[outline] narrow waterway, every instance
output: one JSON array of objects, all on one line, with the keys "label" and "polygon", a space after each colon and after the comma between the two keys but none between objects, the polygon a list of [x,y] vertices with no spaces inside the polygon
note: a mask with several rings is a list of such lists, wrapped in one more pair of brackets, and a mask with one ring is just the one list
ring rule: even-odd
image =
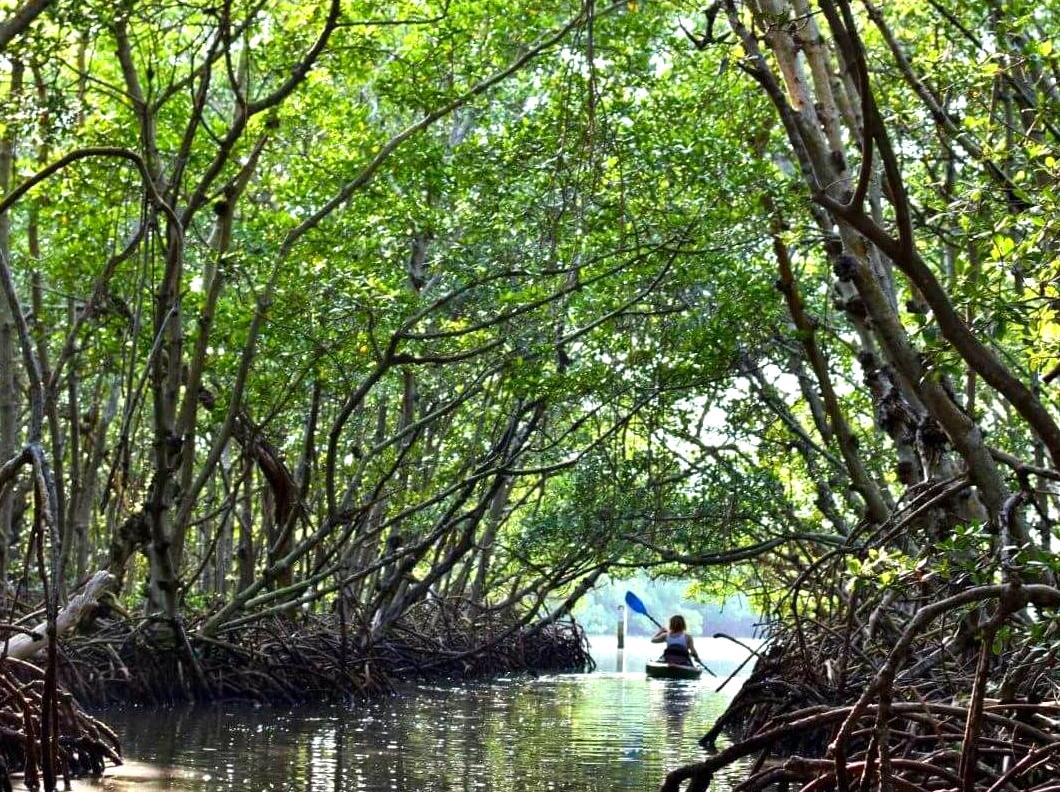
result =
[{"label": "narrow waterway", "polygon": [[[600,641],[594,652],[601,666],[594,674],[504,678],[476,683],[408,686],[397,696],[355,707],[275,709],[228,706],[160,711],[134,709],[107,712],[104,719],[120,732],[128,764],[96,783],[78,787],[153,792],[160,790],[247,791],[251,790],[366,791],[592,792],[656,789],[665,771],[703,754],[696,744],[738,688],[738,678],[718,694],[719,680],[706,676],[698,682],[646,680],[642,662],[655,651],[642,641],[633,641],[624,658],[617,658],[613,646]],[[731,644],[703,646],[701,652],[722,680],[744,658]],[[731,788],[727,778],[714,783],[718,792]]]}]

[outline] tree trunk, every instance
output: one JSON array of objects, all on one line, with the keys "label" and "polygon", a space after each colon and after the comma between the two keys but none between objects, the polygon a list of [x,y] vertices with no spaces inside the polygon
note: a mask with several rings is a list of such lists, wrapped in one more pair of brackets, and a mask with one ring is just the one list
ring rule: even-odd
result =
[{"label": "tree trunk", "polygon": [[254,517],[253,512],[253,488],[254,476],[252,472],[243,478],[241,504],[238,512],[240,529],[238,543],[236,551],[238,566],[238,590],[243,590],[250,587],[253,583],[255,578],[255,548],[253,532]]},{"label": "tree trunk", "polygon": [[[19,442],[18,411],[19,407],[18,360],[16,349],[16,331],[14,319],[7,299],[0,299],[0,460],[6,461],[14,456]],[[0,488],[0,587],[6,582],[8,563],[8,549],[12,541],[15,487]],[[8,123],[0,140],[0,193],[7,194],[12,186],[16,123]],[[21,60],[13,59],[11,66],[11,82],[10,97],[13,102],[21,95],[24,70]],[[0,217],[0,255],[10,262],[10,216],[5,211]]]}]

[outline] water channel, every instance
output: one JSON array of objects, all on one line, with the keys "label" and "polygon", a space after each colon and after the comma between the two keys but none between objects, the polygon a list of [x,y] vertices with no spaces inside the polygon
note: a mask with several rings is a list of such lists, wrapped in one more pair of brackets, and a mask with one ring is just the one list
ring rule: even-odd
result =
[{"label": "water channel", "polygon": [[[104,719],[119,732],[128,762],[98,782],[77,784],[79,790],[246,792],[250,790],[304,790],[308,792],[465,792],[592,792],[656,789],[666,770],[703,755],[696,742],[721,712],[742,681],[737,678],[718,693],[719,679],[705,676],[698,682],[646,680],[642,665],[657,649],[633,638],[623,657],[617,657],[612,640],[599,639],[593,650],[600,666],[595,673],[495,679],[481,682],[407,686],[396,696],[353,707],[256,708],[235,706],[165,710],[130,709],[104,712]],[[746,657],[733,644],[700,640],[700,653],[722,680]],[[725,792],[736,782],[736,774],[715,781],[715,792]]]}]

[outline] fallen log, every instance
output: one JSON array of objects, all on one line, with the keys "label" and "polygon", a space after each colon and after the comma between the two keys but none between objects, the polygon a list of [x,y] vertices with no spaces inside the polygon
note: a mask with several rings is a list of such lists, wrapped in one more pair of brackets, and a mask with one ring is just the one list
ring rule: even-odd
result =
[{"label": "fallen log", "polygon": [[[97,604],[100,596],[116,587],[116,579],[108,571],[99,571],[93,575],[79,594],[73,596],[57,616],[56,625],[58,637],[73,632]],[[47,641],[47,622],[42,622],[33,629],[13,636],[7,642],[3,656],[19,660],[29,660],[46,647]]]}]

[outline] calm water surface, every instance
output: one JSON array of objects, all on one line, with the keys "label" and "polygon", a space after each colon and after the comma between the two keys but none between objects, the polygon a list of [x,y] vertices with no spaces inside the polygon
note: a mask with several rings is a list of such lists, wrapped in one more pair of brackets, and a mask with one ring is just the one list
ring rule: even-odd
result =
[{"label": "calm water surface", "polygon": [[[703,755],[696,742],[720,714],[739,683],[738,679],[716,694],[718,680],[707,677],[698,682],[646,680],[642,664],[656,649],[636,640],[621,659],[609,644],[593,651],[602,667],[594,674],[504,678],[469,684],[408,686],[397,696],[357,707],[275,709],[220,706],[200,709],[108,711],[104,717],[120,734],[128,765],[110,770],[101,783],[80,784],[77,789],[238,791],[259,790],[446,792],[583,792],[656,789],[666,770]],[[701,654],[723,679],[744,657],[731,646],[700,645]],[[736,776],[714,782],[717,792],[729,789]]]}]

